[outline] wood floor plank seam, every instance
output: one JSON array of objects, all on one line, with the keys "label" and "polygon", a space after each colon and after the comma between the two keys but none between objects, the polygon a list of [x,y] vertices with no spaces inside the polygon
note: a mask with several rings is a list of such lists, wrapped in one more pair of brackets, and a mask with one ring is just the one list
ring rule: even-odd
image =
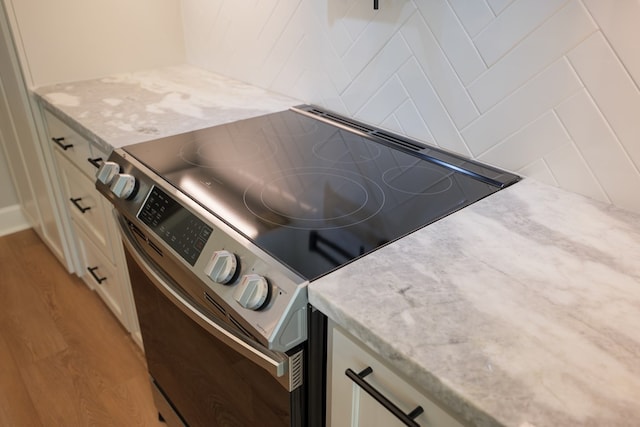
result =
[{"label": "wood floor plank seam", "polygon": [[144,357],[139,348],[96,293],[92,291],[78,278],[69,274],[32,229],[0,237],[0,426],[63,426],[67,427],[104,426],[164,426],[158,420],[151,393]]}]

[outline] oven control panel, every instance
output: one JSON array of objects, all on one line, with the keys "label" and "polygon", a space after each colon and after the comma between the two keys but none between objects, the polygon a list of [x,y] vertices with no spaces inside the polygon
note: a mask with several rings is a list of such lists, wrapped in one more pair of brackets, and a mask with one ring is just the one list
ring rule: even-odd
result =
[{"label": "oven control panel", "polygon": [[173,249],[186,261],[193,266],[200,255],[211,234],[213,229],[182,206],[160,189],[154,186],[149,193],[145,202],[136,217],[150,228],[167,244]]},{"label": "oven control panel", "polygon": [[136,238],[142,240],[141,246],[164,272],[211,315],[222,319],[243,334],[257,340],[271,350],[286,351],[307,340],[307,281],[281,264],[215,215],[166,182],[123,150],[117,148],[96,174],[96,187],[135,228]]}]

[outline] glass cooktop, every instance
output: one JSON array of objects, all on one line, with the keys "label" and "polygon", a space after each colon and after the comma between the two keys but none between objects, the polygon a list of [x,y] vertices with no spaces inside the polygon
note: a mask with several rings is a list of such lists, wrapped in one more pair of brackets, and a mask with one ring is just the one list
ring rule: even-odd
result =
[{"label": "glass cooktop", "polygon": [[[419,150],[396,144],[360,128],[353,128],[295,111],[289,110],[126,147],[126,151],[184,193],[302,276],[312,280],[380,247],[439,219],[500,189],[499,185],[485,182],[459,166],[468,162],[461,158],[451,167]],[[500,176],[502,171],[488,169]]]}]

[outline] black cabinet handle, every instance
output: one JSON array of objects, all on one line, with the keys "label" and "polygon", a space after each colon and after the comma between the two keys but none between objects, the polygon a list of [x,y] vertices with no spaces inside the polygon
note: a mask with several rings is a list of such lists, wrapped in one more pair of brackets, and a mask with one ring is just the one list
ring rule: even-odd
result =
[{"label": "black cabinet handle", "polygon": [[103,161],[104,160],[100,157],[96,158],[89,158],[87,159],[89,163],[91,163],[95,168],[99,169]]},{"label": "black cabinet handle", "polygon": [[88,267],[87,269],[88,271],[92,276],[98,284],[101,284],[102,282],[107,280],[107,278],[105,277],[99,277],[95,272],[97,271],[99,267],[95,266],[97,267]]},{"label": "black cabinet handle", "polygon": [[50,139],[65,151],[68,149],[73,147],[73,144],[66,144],[64,143],[65,139],[64,137],[53,137]]},{"label": "black cabinet handle", "polygon": [[374,10],[378,10],[379,8],[379,2],[378,0],[374,0],[373,2],[373,6]]},{"label": "black cabinet handle", "polygon": [[91,207],[84,207],[79,204],[79,202],[83,199],[81,198],[70,198],[70,201],[74,204],[76,208],[80,210],[80,212],[84,214],[87,211],[91,209]]},{"label": "black cabinet handle", "polygon": [[371,367],[368,367],[358,373],[357,373],[350,369],[345,370],[345,374],[361,388],[402,422],[407,426],[412,427],[421,427],[414,419],[424,412],[422,407],[418,406],[408,414],[405,413],[370,384],[363,379],[374,371]]}]

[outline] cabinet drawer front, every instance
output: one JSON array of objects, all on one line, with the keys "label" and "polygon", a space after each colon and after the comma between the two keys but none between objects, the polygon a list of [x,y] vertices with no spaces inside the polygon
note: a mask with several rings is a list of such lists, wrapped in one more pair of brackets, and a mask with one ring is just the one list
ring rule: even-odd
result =
[{"label": "cabinet drawer front", "polygon": [[422,427],[462,427],[464,426],[434,402],[399,376],[361,344],[335,327],[332,330],[331,383],[330,410],[331,427],[355,426],[368,427],[400,427],[406,425],[346,376],[345,371],[349,368],[357,373],[372,367],[372,372],[363,379],[398,407],[406,414],[421,406],[424,412],[414,419]]},{"label": "cabinet drawer front", "polygon": [[78,273],[89,287],[95,290],[122,324],[127,325],[123,308],[123,285],[119,276],[117,268],[102,253],[92,242],[91,238],[80,229],[77,233],[78,241],[82,253],[83,265],[83,270]]},{"label": "cabinet drawer front", "polygon": [[62,174],[63,182],[67,196],[67,206],[72,219],[77,226],[83,228],[95,244],[113,261],[113,252],[109,234],[108,217],[109,211],[102,196],[94,189],[94,183],[64,158],[60,154],[56,153],[57,160]]},{"label": "cabinet drawer front", "polygon": [[[92,151],[91,144],[84,138],[50,113],[45,110],[45,115],[49,133],[49,143],[53,144],[56,150],[82,171],[88,177],[93,179],[97,170],[96,164],[98,158],[106,158],[101,154],[95,155]],[[91,162],[93,160],[95,164]]]}]

